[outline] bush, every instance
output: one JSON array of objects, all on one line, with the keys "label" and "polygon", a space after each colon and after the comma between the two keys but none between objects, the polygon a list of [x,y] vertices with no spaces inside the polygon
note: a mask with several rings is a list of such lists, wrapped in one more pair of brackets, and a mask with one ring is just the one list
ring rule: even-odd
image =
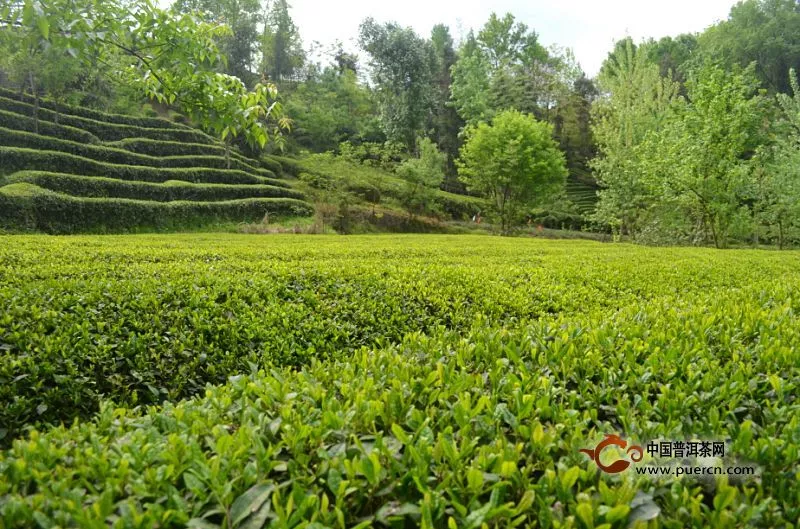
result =
[{"label": "bush", "polygon": [[[112,142],[107,142],[105,146],[122,149],[132,152],[157,157],[184,156],[202,156],[206,155],[225,156],[225,148],[220,145],[212,145],[155,140],[143,138],[130,138]],[[262,164],[258,161],[245,156],[232,149],[229,154],[232,160],[237,160],[250,166],[262,165],[276,174],[280,171],[275,171],[269,166]]]},{"label": "bush", "polygon": [[[162,231],[196,228],[222,222],[259,222],[266,214],[278,216],[307,216],[313,213],[313,208],[307,203],[292,198],[256,198],[240,200],[209,202],[195,202],[187,201],[161,202],[111,198],[79,198],[34,188],[31,184],[11,184],[0,189],[0,227],[11,230],[26,231],[39,231],[52,234],[65,234],[87,232],[117,233],[151,229]],[[29,186],[22,189],[15,186]]]},{"label": "bush", "polygon": [[560,230],[583,231],[588,224],[588,220],[584,216],[575,213],[551,211],[547,210],[535,210],[529,216],[532,225],[540,225],[545,228],[556,230]]},{"label": "bush", "polygon": [[[187,127],[172,120],[153,117],[140,117],[109,113],[87,108],[57,103],[45,98],[40,98],[39,102],[40,108],[50,110],[62,114],[66,114],[104,122],[128,125],[147,128],[164,128],[186,129]],[[20,96],[19,92],[0,88],[0,98],[17,101],[31,105],[35,104],[35,98],[27,93]]]},{"label": "bush", "polygon": [[[204,167],[219,169],[227,169],[227,161],[221,156],[181,156],[157,157],[135,153],[126,150],[104,146],[86,144],[45,136],[7,129],[0,127],[0,145],[33,149],[65,152],[99,161],[121,164],[171,168]],[[253,173],[270,178],[276,178],[275,173],[267,169],[257,168],[232,157],[230,161],[231,168]]]},{"label": "bush", "polygon": [[[797,345],[800,341],[796,295],[800,280],[795,254],[694,249],[657,250],[580,241],[562,242],[484,237],[363,237],[341,242],[333,238],[263,237],[202,235],[162,237],[0,238],[0,261],[11,270],[1,285],[0,423],[14,435],[20,423],[47,422],[95,412],[102,396],[113,397],[92,420],[30,432],[0,453],[0,524],[7,529],[38,527],[356,527],[595,527],[616,528],[649,526],[791,528],[798,518],[796,462],[800,456]],[[701,480],[640,475],[632,468],[619,476],[606,476],[579,449],[594,447],[609,432],[641,445],[669,440],[724,440],[725,459],[702,459],[703,466],[757,466],[758,477],[716,476]],[[691,464],[698,460],[654,460],[658,465]],[[158,407],[123,408],[163,400],[173,401]]]},{"label": "bush", "polygon": [[303,170],[302,165],[296,160],[282,156],[270,155],[268,156],[263,156],[262,161],[267,159],[267,163],[271,165],[270,162],[276,162],[280,164],[283,172],[296,178]]},{"label": "bush", "polygon": [[[40,120],[38,124],[38,129],[40,134],[64,139],[85,144],[99,144],[100,140],[92,134],[83,130],[73,127],[48,122]],[[33,133],[36,129],[35,120],[30,117],[2,110],[0,110],[0,127]]]},{"label": "bush", "polygon": [[8,181],[14,183],[30,183],[45,189],[74,196],[100,198],[113,197],[164,202],[173,201],[209,201],[232,200],[251,198],[277,198],[281,197],[300,199],[304,198],[301,193],[285,188],[266,185],[191,184],[184,181],[168,181],[162,184],[145,182],[127,181],[106,178],[31,171],[22,171],[9,176]]},{"label": "bush", "polygon": [[282,187],[291,187],[286,182],[254,175],[242,171],[205,168],[159,168],[105,163],[61,152],[25,149],[12,147],[0,147],[0,168],[9,173],[27,170],[51,171],[56,167],[60,172],[90,176],[103,176],[124,180],[158,182],[170,180],[180,180],[198,183],[240,184],[261,184]]},{"label": "bush", "polygon": [[[43,121],[67,125],[88,131],[104,141],[113,141],[131,137],[140,137],[158,140],[212,144],[217,141],[199,130],[184,128],[151,128],[105,122],[82,117],[58,113],[44,108],[39,108],[39,122]],[[0,97],[0,108],[24,115],[33,116],[34,106],[29,104]]]}]

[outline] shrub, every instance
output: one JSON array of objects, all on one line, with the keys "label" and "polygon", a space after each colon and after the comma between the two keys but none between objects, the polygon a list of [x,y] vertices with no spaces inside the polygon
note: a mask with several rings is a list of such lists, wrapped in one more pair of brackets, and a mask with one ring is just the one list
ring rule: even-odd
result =
[{"label": "shrub", "polygon": [[[186,129],[187,127],[176,122],[177,121],[153,117],[141,117],[103,112],[89,108],[62,104],[41,97],[39,101],[40,108],[56,112],[62,115],[67,114],[99,121],[148,128],[165,128]],[[27,93],[20,96],[19,92],[0,88],[0,98],[34,105],[35,98]],[[2,106],[2,100],[0,100],[0,106]]]},{"label": "shrub", "polygon": [[[225,152],[224,146],[164,141],[141,138],[129,138],[113,142],[107,142],[106,146],[123,149],[141,154],[157,157],[180,156],[201,156],[205,155],[224,156]],[[246,157],[232,149],[230,153],[231,158],[252,166],[257,166],[259,161]],[[271,166],[264,166],[268,169],[272,170]],[[280,171],[274,171],[277,175]]]},{"label": "shrub", "polygon": [[170,180],[181,180],[199,183],[241,184],[261,184],[282,187],[291,187],[285,182],[258,176],[241,171],[205,168],[160,168],[104,163],[62,152],[35,150],[11,147],[0,147],[0,166],[9,173],[26,170],[51,171],[56,168],[61,172],[80,175],[103,176],[125,180],[159,182]]},{"label": "shrub", "polygon": [[[222,222],[252,222],[260,220],[267,214],[278,216],[306,216],[313,213],[313,208],[305,202],[288,198],[262,198],[209,202],[193,202],[187,201],[161,202],[112,198],[81,198],[40,190],[32,191],[32,184],[12,184],[0,189],[0,226],[13,230],[31,230],[54,234],[64,234],[86,232],[125,232],[152,229],[165,231],[200,227]],[[31,186],[20,192],[18,185]]]},{"label": "shrub", "polygon": [[[97,137],[90,133],[74,127],[46,122],[40,120],[38,124],[38,129],[40,134],[64,139],[85,144],[97,144],[101,142]],[[2,110],[0,110],[0,126],[9,129],[14,129],[22,131],[33,132],[36,130],[35,120],[30,117]]]},{"label": "shrub", "polygon": [[[93,411],[102,395],[114,397],[93,420],[31,432],[0,454],[0,522],[5,527],[259,527],[450,526],[637,527],[720,527],[791,527],[797,518],[798,368],[794,346],[800,338],[795,296],[800,279],[794,255],[679,249],[659,250],[592,243],[470,237],[362,237],[342,243],[333,238],[263,237],[205,235],[175,237],[8,237],[0,240],[0,263],[13,269],[0,288],[2,352],[0,356],[0,424],[55,420],[77,411]],[[723,465],[756,465],[761,475],[746,479],[734,476],[702,480],[604,475],[579,449],[593,446],[608,432],[642,445],[663,440],[725,440]],[[124,409],[119,406],[178,399],[189,392],[197,397],[152,408]]]},{"label": "shrub", "polygon": [[[43,121],[67,125],[88,131],[104,141],[113,141],[131,137],[139,137],[169,141],[181,141],[212,144],[217,141],[199,130],[184,128],[152,128],[112,123],[66,114],[61,114],[45,108],[39,108],[39,122]],[[33,105],[0,97],[0,108],[24,115],[32,116],[34,111]]]},{"label": "shrub", "polygon": [[[52,151],[60,151],[100,161],[121,164],[171,168],[184,167],[205,167],[219,169],[226,169],[228,164],[224,158],[219,156],[179,156],[157,157],[135,153],[122,149],[96,145],[91,145],[18,131],[7,129],[0,127],[0,145]],[[261,176],[272,178],[276,177],[275,173],[267,169],[257,168],[236,159],[230,159],[231,168],[255,173]]]},{"label": "shrub", "polygon": [[45,189],[74,196],[99,198],[110,197],[166,202],[171,201],[214,201],[253,198],[277,198],[281,197],[300,199],[304,198],[301,193],[280,187],[264,185],[191,184],[184,181],[168,181],[162,184],[145,182],[128,181],[99,177],[92,177],[32,171],[23,171],[11,175],[8,179],[11,183],[22,182],[34,184]]}]

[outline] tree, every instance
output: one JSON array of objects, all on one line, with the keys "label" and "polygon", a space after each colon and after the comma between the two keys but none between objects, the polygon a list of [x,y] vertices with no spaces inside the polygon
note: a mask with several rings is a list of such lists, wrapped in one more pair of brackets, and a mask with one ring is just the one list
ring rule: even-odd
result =
[{"label": "tree", "polygon": [[663,128],[671,113],[680,102],[678,98],[678,84],[668,78],[662,78],[659,73],[659,67],[648,60],[646,49],[636,46],[629,38],[621,43],[603,64],[599,78],[601,95],[592,108],[594,121],[592,132],[597,143],[598,155],[591,163],[600,186],[598,207],[593,219],[604,225],[610,225],[622,233],[635,237],[646,212],[651,208],[655,199],[646,179],[644,167],[650,157],[642,146],[648,133],[656,132]]},{"label": "tree", "polygon": [[177,10],[184,13],[201,13],[207,20],[226,25],[231,29],[230,34],[219,39],[219,47],[227,59],[221,72],[235,76],[249,85],[253,80],[253,61],[259,37],[258,25],[262,18],[260,0],[177,0],[174,5]]},{"label": "tree", "polygon": [[489,119],[502,110],[513,109],[532,114],[541,119],[549,118],[556,101],[565,93],[578,75],[578,70],[569,54],[556,49],[547,50],[538,41],[538,36],[524,24],[517,22],[511,13],[501,18],[493,14],[475,38],[471,33],[460,49],[458,61],[453,68],[452,95],[453,104],[464,121],[471,125]]},{"label": "tree", "polygon": [[537,120],[531,116],[513,110],[500,112],[490,124],[483,123],[468,129],[466,142],[462,148],[459,172],[462,180],[470,191],[475,191],[490,199],[490,206],[500,219],[502,233],[507,233],[514,222],[518,220],[523,208],[533,206],[563,190],[566,174],[565,159],[552,136],[553,130],[551,125]]},{"label": "tree", "polygon": [[447,155],[438,151],[436,144],[427,138],[420,138],[417,143],[418,157],[411,158],[403,162],[396,170],[397,174],[406,182],[402,194],[402,202],[409,212],[409,215],[412,219],[415,213],[422,214],[430,210],[435,200],[436,193],[444,178],[444,171],[447,160]]},{"label": "tree", "polygon": [[789,83],[792,88],[793,96],[778,93],[777,100],[783,114],[782,133],[775,145],[762,148],[759,158],[765,162],[757,164],[755,173],[758,201],[756,209],[756,219],[770,230],[769,235],[774,236],[780,249],[784,248],[793,231],[800,229],[800,89],[795,70],[790,70]]},{"label": "tree", "polygon": [[650,160],[657,160],[662,170],[649,171],[654,185],[667,201],[686,212],[704,232],[708,233],[717,248],[727,247],[731,231],[737,223],[744,224],[748,232],[751,213],[747,204],[755,199],[752,183],[753,157],[765,140],[764,116],[768,114],[765,99],[757,93],[758,82],[752,66],[741,72],[731,72],[718,65],[708,62],[688,80],[689,100],[651,140],[657,147],[658,156],[651,156]]},{"label": "tree", "polygon": [[[441,24],[434,26],[431,35],[431,43],[434,61],[433,68],[434,87],[432,111],[429,129],[439,149],[447,155],[446,177],[455,177],[457,173],[455,163],[460,145],[459,133],[464,125],[456,110],[450,102],[450,98],[452,81],[451,70],[456,61],[456,54],[452,37],[447,26]],[[459,190],[460,186],[456,178],[449,178],[447,189],[452,190]]]},{"label": "tree", "polygon": [[277,83],[293,80],[296,73],[304,63],[305,57],[299,32],[289,13],[289,6],[286,0],[273,0],[272,4],[268,6],[266,14],[262,42],[262,60],[261,69],[265,76]]},{"label": "tree", "polygon": [[739,2],[732,7],[728,19],[710,28],[699,37],[699,49],[703,57],[719,61],[727,68],[737,65],[743,68],[755,61],[755,73],[762,86],[771,92],[791,93],[786,73],[791,68],[800,69],[800,4],[795,0],[746,0]]},{"label": "tree", "polygon": [[432,66],[434,61],[432,48],[428,42],[421,38],[410,28],[404,28],[392,23],[380,24],[368,17],[360,26],[360,45],[370,55],[373,81],[375,85],[380,107],[381,124],[388,139],[405,144],[410,152],[414,149],[416,138],[425,133],[425,126],[431,112],[433,96],[433,86]]}]

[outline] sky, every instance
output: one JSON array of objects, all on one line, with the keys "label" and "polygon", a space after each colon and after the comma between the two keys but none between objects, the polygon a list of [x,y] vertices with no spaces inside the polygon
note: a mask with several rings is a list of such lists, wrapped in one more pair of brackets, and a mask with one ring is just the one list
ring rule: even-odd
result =
[{"label": "sky", "polygon": [[455,39],[472,29],[478,31],[493,11],[501,15],[510,12],[536,32],[544,46],[556,45],[573,50],[578,61],[589,76],[596,75],[614,42],[629,35],[636,41],[650,37],[657,38],[689,32],[698,32],[726,17],[737,0],[458,0],[290,0],[291,15],[299,29],[306,48],[314,41],[327,45],[339,40],[351,51],[357,51],[358,26],[363,19],[370,16],[381,22],[393,21],[413,28],[422,36],[429,36],[431,28],[438,23],[448,24]]}]

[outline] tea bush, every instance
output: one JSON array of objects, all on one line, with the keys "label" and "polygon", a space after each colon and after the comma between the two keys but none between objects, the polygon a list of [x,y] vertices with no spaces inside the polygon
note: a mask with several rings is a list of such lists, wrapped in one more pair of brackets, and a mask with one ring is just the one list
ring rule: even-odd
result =
[{"label": "tea bush", "polygon": [[261,176],[272,178],[277,177],[273,171],[254,166],[237,158],[231,158],[229,162],[222,156],[194,155],[185,155],[157,157],[135,153],[122,149],[82,143],[8,129],[0,127],[0,145],[11,147],[18,147],[51,151],[59,151],[99,161],[120,164],[169,168],[179,168],[202,167],[220,169],[227,169],[229,163],[231,169],[254,173]]},{"label": "tea bush", "polygon": [[[657,527],[793,527],[800,515],[797,461],[800,456],[800,369],[795,345],[800,342],[797,253],[691,249],[654,249],[620,245],[460,236],[281,237],[174,235],[156,236],[47,238],[42,236],[0,237],[0,404],[0,422],[13,446],[0,453],[0,527],[337,527],[629,527],[639,520]],[[742,480],[699,481],[605,476],[577,450],[593,446],[604,433],[618,433],[642,443],[659,439],[713,438],[727,441],[730,461],[757,465],[759,476]],[[63,422],[69,425],[23,432],[27,425]]]},{"label": "tea bush", "polygon": [[288,198],[303,199],[303,194],[286,188],[268,185],[242,185],[196,184],[178,180],[159,183],[128,181],[99,177],[93,177],[32,171],[22,171],[12,175],[7,179],[9,183],[23,182],[33,184],[49,190],[77,197],[106,198],[111,197],[164,202],[181,200],[192,201],[204,201],[231,200],[251,198]]}]

